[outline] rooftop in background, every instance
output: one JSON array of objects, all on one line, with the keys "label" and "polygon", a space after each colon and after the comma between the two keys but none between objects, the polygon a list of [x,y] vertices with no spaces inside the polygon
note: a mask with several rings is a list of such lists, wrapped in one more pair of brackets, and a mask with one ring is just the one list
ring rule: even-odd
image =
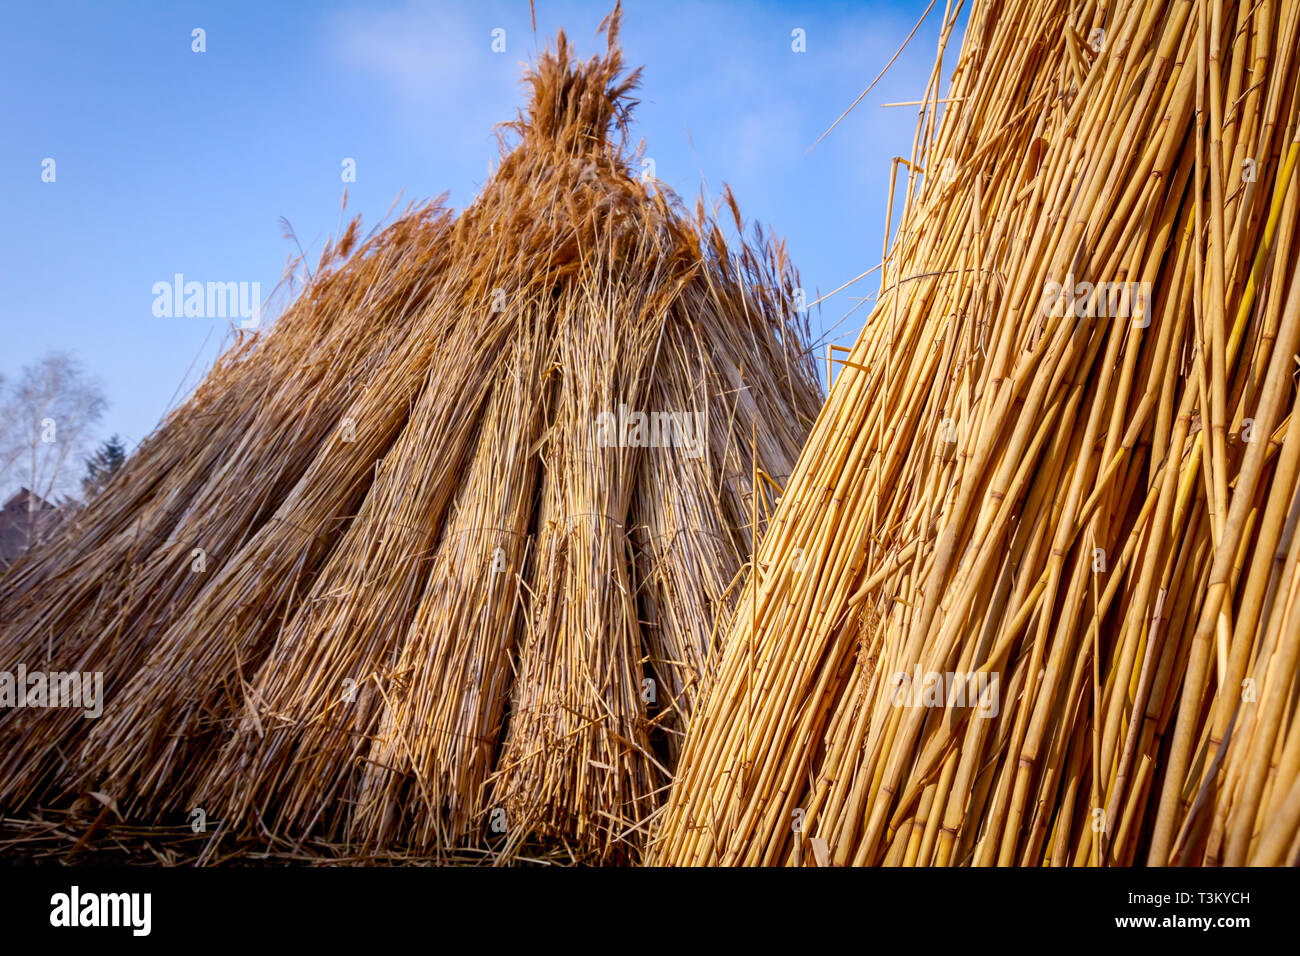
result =
[{"label": "rooftop in background", "polygon": [[57,506],[24,487],[5,501],[0,511],[0,570],[7,568],[28,546],[41,529],[50,514],[57,510]]}]

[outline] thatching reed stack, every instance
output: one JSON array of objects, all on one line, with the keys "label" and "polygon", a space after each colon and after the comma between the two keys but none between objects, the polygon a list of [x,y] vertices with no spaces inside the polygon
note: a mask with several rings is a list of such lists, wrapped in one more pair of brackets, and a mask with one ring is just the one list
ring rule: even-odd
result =
[{"label": "thatching reed stack", "polygon": [[[711,210],[688,216],[670,193],[635,177],[624,136],[638,74],[624,72],[614,14],[605,55],[577,64],[563,36],[528,76],[529,110],[505,131],[514,143],[473,205],[458,215],[436,203],[412,210],[363,243],[354,224],[324,258],[313,280],[270,330],[228,352],[190,400],[174,412],[65,537],[34,553],[0,582],[0,654],[33,667],[104,672],[107,702],[100,721],[36,710],[0,712],[0,805],[11,813],[70,807],[85,820],[111,811],[137,824],[184,822],[195,806],[218,824],[200,859],[216,861],[243,851],[449,858],[476,848],[501,861],[532,851],[591,861],[636,859],[665,790],[710,650],[775,494],[753,475],[787,476],[820,401],[794,274],[778,243],[729,246]],[[627,440],[604,425],[620,413],[675,413],[688,432]]]},{"label": "thatching reed stack", "polygon": [[905,209],[884,264],[878,303],[839,375],[763,541],[704,702],[697,710],[651,856],[658,863],[968,865],[1282,864],[1300,862],[1300,718],[1296,679],[1300,640],[1300,431],[1295,426],[1300,319],[1300,243],[1296,243],[1300,3],[977,1],[946,93],[938,81],[958,5],[947,6],[940,53],[898,191]]}]

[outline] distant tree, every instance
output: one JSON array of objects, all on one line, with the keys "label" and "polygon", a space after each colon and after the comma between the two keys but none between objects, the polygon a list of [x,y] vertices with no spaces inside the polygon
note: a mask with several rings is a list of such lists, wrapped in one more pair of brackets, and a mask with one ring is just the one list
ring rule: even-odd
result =
[{"label": "distant tree", "polygon": [[120,469],[126,458],[126,449],[118,435],[115,434],[102,443],[92,456],[86,459],[86,473],[81,482],[83,499],[87,502],[100,493],[114,474]]},{"label": "distant tree", "polygon": [[9,390],[4,375],[0,373],[0,493],[7,492],[11,473],[21,452],[22,445],[14,416],[16,411],[12,406]]},{"label": "distant tree", "polygon": [[98,384],[89,378],[76,360],[68,354],[52,352],[23,368],[14,384],[0,395],[0,476],[8,486],[21,485],[48,502],[80,490],[74,468],[87,454],[93,428],[102,418],[107,402]]}]

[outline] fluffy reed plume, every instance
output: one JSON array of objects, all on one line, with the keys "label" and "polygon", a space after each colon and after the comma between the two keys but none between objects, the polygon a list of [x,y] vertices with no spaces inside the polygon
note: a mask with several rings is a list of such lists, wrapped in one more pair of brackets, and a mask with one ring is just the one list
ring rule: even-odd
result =
[{"label": "fluffy reed plume", "polygon": [[[452,859],[488,844],[498,860],[540,843],[581,860],[634,859],[661,796],[715,633],[772,495],[750,502],[753,471],[785,477],[820,401],[804,325],[794,307],[797,278],[780,247],[762,240],[730,251],[711,213],[689,217],[659,185],[649,188],[632,173],[624,135],[638,75],[623,72],[615,14],[607,23],[609,52],[579,65],[563,36],[528,76],[531,106],[506,132],[517,139],[476,201],[458,217],[436,204],[414,210],[359,247],[354,223],[296,301],[269,331],[227,353],[191,399],[173,413],[64,539],[30,555],[0,582],[0,652],[30,669],[103,671],[108,699],[99,722],[65,711],[0,711],[0,806],[12,811],[35,808],[114,809],[138,828],[183,821],[194,806],[221,823],[201,859],[212,861],[249,847],[294,855],[302,845],[386,859],[406,852]],[[609,430],[621,407],[709,423],[655,445]]]},{"label": "fluffy reed plume", "polygon": [[1300,430],[1296,427],[1300,302],[1297,163],[1300,104],[1300,3],[977,1],[939,122],[942,55],[958,13],[950,3],[910,162],[901,225],[885,260],[879,301],[838,377],[763,541],[708,691],[694,718],[650,857],[658,863],[965,865],[1283,864],[1300,862],[1300,718],[1296,679],[1300,640]]}]

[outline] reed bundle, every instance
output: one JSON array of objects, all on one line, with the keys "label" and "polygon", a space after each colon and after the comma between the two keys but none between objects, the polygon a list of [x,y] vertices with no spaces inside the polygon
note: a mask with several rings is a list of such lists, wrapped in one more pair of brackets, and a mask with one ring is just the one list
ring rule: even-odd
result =
[{"label": "reed bundle", "polygon": [[1300,428],[1295,427],[1300,336],[1300,243],[1296,243],[1300,2],[975,0],[948,93],[939,104],[943,56],[962,4],[949,4],[910,159],[899,228],[884,260],[878,303],[844,365],[775,512],[689,735],[650,856],[656,863],[961,865],[1294,864],[1300,861],[1300,536]]},{"label": "reed bundle", "polygon": [[[531,105],[505,132],[500,168],[461,215],[434,203],[414,209],[362,244],[355,222],[327,252],[312,282],[269,331],[227,353],[189,401],[170,416],[64,538],[29,555],[0,581],[0,651],[31,669],[104,672],[107,701],[98,722],[69,711],[0,711],[0,806],[12,810],[110,807],[132,826],[174,825],[197,807],[219,824],[199,860],[212,862],[244,847],[293,857],[311,840],[347,858],[412,853],[455,859],[487,849],[505,861],[540,843],[570,859],[634,859],[664,789],[720,615],[725,615],[771,495],[753,492],[752,474],[788,475],[821,398],[794,292],[799,282],[780,245],[762,237],[729,249],[713,210],[688,215],[669,192],[634,175],[625,132],[639,73],[623,71],[616,12],[606,23],[608,53],[579,64],[563,36],[528,75]],[[622,405],[634,413],[699,413],[708,427],[658,446],[607,434]]]}]

